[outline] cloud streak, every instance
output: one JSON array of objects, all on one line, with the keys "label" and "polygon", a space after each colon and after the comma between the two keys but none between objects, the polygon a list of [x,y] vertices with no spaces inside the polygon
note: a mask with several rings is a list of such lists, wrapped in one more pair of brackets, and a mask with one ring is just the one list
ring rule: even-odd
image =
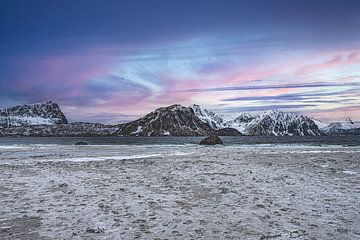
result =
[{"label": "cloud streak", "polygon": [[[229,91],[237,91],[258,90],[280,89],[290,89],[309,88],[313,88],[334,87],[341,87],[346,86],[355,87],[360,86],[360,83],[341,83],[321,82],[318,82],[314,83],[306,83],[292,84],[270,85],[258,85],[242,86],[220,87],[208,88],[188,89],[180,90],[178,91],[191,92],[208,92]],[[264,82],[266,80],[256,80],[258,81],[262,81]]]},{"label": "cloud streak", "polygon": [[270,110],[289,110],[289,109],[293,111],[294,110],[298,111],[300,109],[307,107],[313,107],[317,105],[313,104],[279,104],[275,105],[271,104],[273,105],[252,106],[244,107],[224,107],[220,109],[218,109],[218,111],[223,112],[229,112],[233,113],[244,112],[258,112]]},{"label": "cloud streak", "polygon": [[[322,97],[326,97],[330,96],[334,99],[339,96],[341,96],[349,92],[346,90],[342,90],[344,91],[330,91],[311,93],[299,93],[283,94],[271,96],[259,96],[239,97],[223,99],[221,100],[223,101],[228,102],[236,101],[234,102],[241,101],[279,101],[277,100],[286,101],[319,101]],[[329,100],[326,102],[339,102],[340,100]],[[349,97],[346,94],[345,97]]]}]

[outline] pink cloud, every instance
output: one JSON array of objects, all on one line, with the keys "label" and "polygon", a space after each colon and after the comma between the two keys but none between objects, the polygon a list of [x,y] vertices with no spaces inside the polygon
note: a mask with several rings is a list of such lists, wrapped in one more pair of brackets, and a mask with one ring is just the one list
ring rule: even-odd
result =
[{"label": "pink cloud", "polygon": [[352,52],[348,53],[343,53],[337,54],[334,56],[330,59],[329,60],[321,61],[313,63],[300,67],[295,73],[298,74],[304,74],[315,73],[321,71],[335,68],[354,64],[358,63],[360,60],[360,56],[358,52]]},{"label": "pink cloud", "polygon": [[317,119],[319,119],[325,122],[342,121],[343,121],[347,118],[350,117],[355,121],[360,121],[360,108],[359,104],[354,106],[345,106],[332,108],[324,109],[316,109],[309,111],[304,111],[304,114],[311,116]]},{"label": "pink cloud", "polygon": [[109,73],[114,63],[114,58],[112,57],[102,55],[91,50],[87,53],[72,55],[67,54],[63,55],[51,55],[43,57],[25,57],[12,60],[11,63],[17,70],[16,76],[14,78],[9,87],[14,91],[23,95],[40,99],[55,99],[53,98],[65,99],[71,97],[75,97],[83,94],[84,86],[89,79],[105,75]]}]

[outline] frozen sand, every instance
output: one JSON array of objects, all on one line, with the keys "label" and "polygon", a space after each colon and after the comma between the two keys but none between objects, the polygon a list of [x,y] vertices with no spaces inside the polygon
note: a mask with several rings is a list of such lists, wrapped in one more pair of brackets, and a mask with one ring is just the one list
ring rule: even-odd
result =
[{"label": "frozen sand", "polygon": [[360,239],[360,147],[286,145],[239,145],[210,147],[193,145],[76,146],[38,145],[0,146],[0,239],[187,239]]}]

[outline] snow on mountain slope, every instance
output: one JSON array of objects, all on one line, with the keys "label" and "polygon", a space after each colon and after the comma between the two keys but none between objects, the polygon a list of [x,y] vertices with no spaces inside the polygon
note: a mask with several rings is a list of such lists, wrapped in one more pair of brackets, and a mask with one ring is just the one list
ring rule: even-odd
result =
[{"label": "snow on mountain slope", "polygon": [[312,119],[316,125],[317,125],[319,129],[323,131],[323,130],[327,129],[327,127],[331,124],[323,122],[319,120],[312,118]]},{"label": "snow on mountain slope", "polygon": [[202,121],[209,124],[212,128],[217,130],[225,128],[232,128],[237,130],[241,133],[244,133],[245,129],[246,129],[248,124],[253,118],[250,114],[246,113],[242,113],[234,115],[234,114],[226,116],[222,115],[206,109],[198,105],[194,104],[190,106],[194,111],[195,115]]},{"label": "snow on mountain slope", "polygon": [[246,130],[246,134],[251,135],[264,135],[285,136],[289,136],[298,135],[302,136],[307,135],[311,135],[315,136],[318,135],[322,135],[317,125],[310,118],[305,116],[292,113],[285,113],[280,111],[274,110],[270,110],[261,114],[251,121],[248,125]]},{"label": "snow on mountain slope", "polygon": [[254,118],[250,114],[246,113],[241,113],[238,115],[234,119],[226,121],[226,126],[229,127],[236,129],[242,133],[245,133],[247,128],[249,124]]},{"label": "snow on mountain slope", "polygon": [[321,135],[320,130],[313,120],[305,116],[292,113],[285,113],[280,111],[270,110],[254,117],[247,113],[239,113],[236,117],[228,118],[205,109],[197,105],[193,105],[190,107],[194,110],[195,114],[202,122],[207,123],[214,129],[228,128],[232,128],[237,130],[241,133],[248,135],[273,135],[277,136],[290,135],[288,136],[297,135]]},{"label": "snow on mountain slope", "polygon": [[346,121],[336,122],[330,124],[325,128],[323,130],[325,133],[330,134],[346,134],[344,135],[351,134],[360,135],[360,122],[358,121],[353,121],[349,118],[347,118]]},{"label": "snow on mountain slope", "polygon": [[203,108],[200,106],[196,104],[194,104],[189,107],[194,111],[195,116],[199,118],[202,122],[209,124],[213,129],[219,129],[227,127],[225,124],[225,122],[222,116],[211,111]]},{"label": "snow on mountain slope", "polygon": [[223,116],[203,108],[198,105],[193,105],[190,107],[194,110],[195,114],[202,122],[207,123],[214,129],[229,128],[233,128],[246,135],[273,135],[277,136],[288,135],[321,135],[320,131],[316,124],[308,117],[292,113],[285,113],[280,111],[270,110],[254,117],[247,113],[241,113],[232,118],[226,118]]},{"label": "snow on mountain slope", "polygon": [[30,104],[16,106],[3,109],[0,109],[0,127],[5,128],[22,126],[39,125],[45,124],[46,125],[63,124],[67,124],[68,122],[65,116],[59,108],[58,104],[51,102],[44,102],[40,103]]}]

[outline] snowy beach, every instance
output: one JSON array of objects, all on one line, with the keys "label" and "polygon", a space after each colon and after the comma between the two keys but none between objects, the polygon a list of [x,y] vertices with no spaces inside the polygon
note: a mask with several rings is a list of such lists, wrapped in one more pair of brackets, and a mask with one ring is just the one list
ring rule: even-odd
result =
[{"label": "snowy beach", "polygon": [[244,145],[230,144],[223,146],[200,146],[195,144],[93,145],[82,146],[47,144],[0,145],[0,239],[230,239],[360,239],[360,146],[292,144],[260,144]]}]

